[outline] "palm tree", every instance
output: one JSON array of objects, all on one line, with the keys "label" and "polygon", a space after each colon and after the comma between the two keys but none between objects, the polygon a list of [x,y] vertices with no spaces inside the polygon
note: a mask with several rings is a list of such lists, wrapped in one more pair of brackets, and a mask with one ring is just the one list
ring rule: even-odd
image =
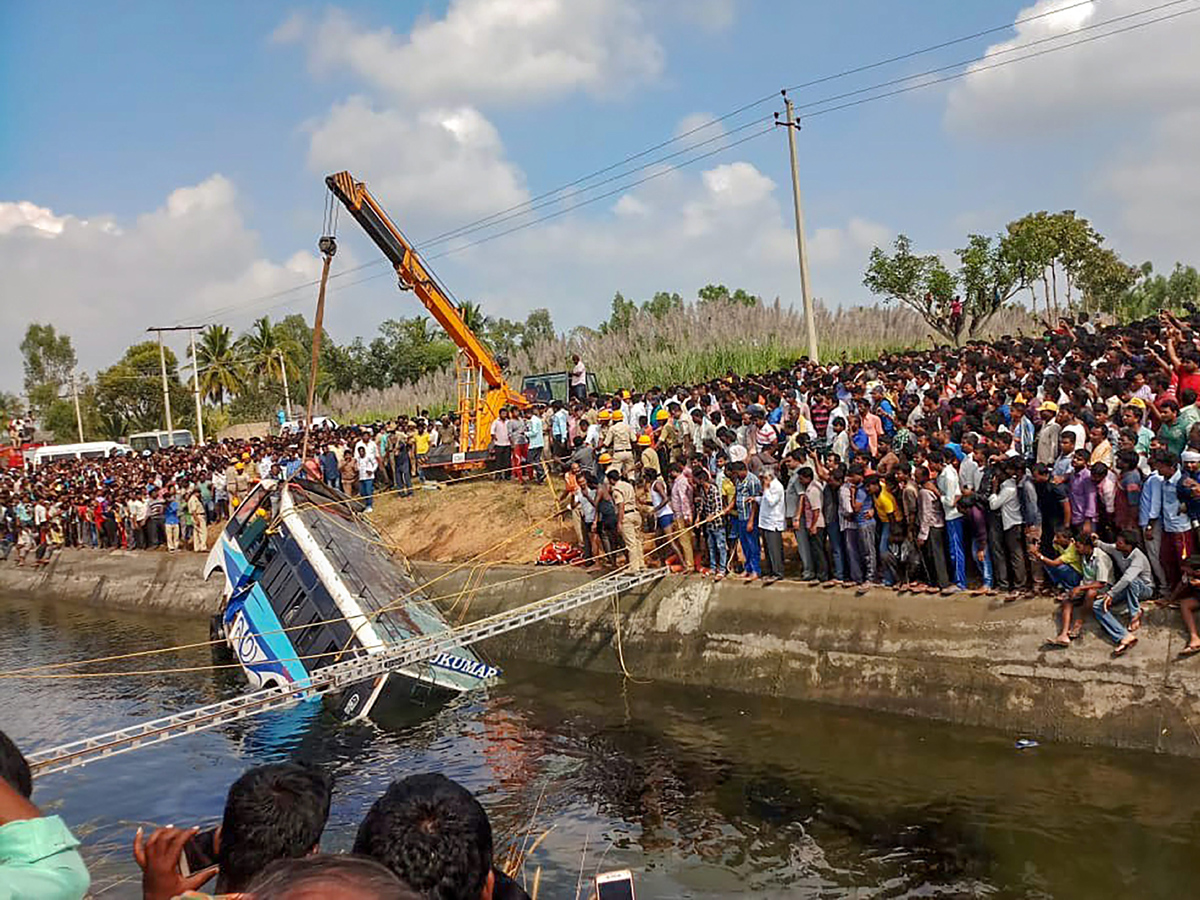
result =
[{"label": "palm tree", "polygon": [[235,395],[243,390],[245,383],[245,370],[239,357],[231,329],[223,325],[213,324],[201,331],[196,347],[196,354],[199,371],[199,384],[202,395],[210,400],[218,402],[223,409],[227,397]]},{"label": "palm tree", "polygon": [[294,359],[299,355],[294,339],[284,334],[270,322],[269,317],[263,316],[255,321],[252,329],[239,339],[241,354],[247,366],[255,373],[258,381],[282,381],[281,362],[290,380],[296,381],[300,373]]}]

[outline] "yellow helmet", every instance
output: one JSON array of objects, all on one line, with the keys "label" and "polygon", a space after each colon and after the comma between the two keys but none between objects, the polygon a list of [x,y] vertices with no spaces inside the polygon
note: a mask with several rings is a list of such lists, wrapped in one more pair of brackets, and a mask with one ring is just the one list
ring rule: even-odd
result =
[{"label": "yellow helmet", "polygon": [[598,462],[602,465],[606,465],[612,462],[613,460],[612,456],[607,453],[603,453],[598,457]]},{"label": "yellow helmet", "polygon": [[624,421],[624,415],[621,410],[614,410],[611,415],[612,421]]},{"label": "yellow helmet", "polygon": [[658,422],[666,422],[669,418],[669,413],[664,409],[659,409],[655,415],[655,420]]},{"label": "yellow helmet", "polygon": [[652,442],[650,436],[646,434],[643,434],[638,437],[637,443],[642,446],[650,446]]},{"label": "yellow helmet", "polygon": [[599,421],[609,421],[612,417],[612,413],[607,409],[600,409],[598,416]]}]

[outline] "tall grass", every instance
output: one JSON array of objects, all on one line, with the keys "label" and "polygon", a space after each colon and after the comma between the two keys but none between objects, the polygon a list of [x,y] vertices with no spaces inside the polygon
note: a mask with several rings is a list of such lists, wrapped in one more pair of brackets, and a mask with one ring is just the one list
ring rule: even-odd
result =
[{"label": "tall grass", "polygon": [[[803,314],[778,302],[750,307],[720,303],[692,304],[659,318],[638,312],[627,332],[603,334],[582,329],[519,351],[510,359],[509,381],[517,386],[524,375],[569,369],[573,352],[580,355],[599,380],[602,390],[641,389],[702,382],[732,371],[739,374],[766,372],[789,366],[808,351]],[[818,300],[814,311],[822,359],[867,360],[888,352],[932,347],[932,332],[915,312],[895,305],[830,309]],[[426,373],[413,384],[333,395],[327,405],[333,417],[349,421],[365,421],[428,409],[436,413],[451,409],[455,402],[455,376],[453,367]],[[1020,306],[997,313],[983,337],[1037,330],[1033,318]]]}]

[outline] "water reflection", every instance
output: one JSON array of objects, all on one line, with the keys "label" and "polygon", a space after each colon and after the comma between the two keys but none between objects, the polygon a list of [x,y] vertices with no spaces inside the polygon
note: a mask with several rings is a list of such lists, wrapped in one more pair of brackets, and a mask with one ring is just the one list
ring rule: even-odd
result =
[{"label": "water reflection", "polygon": [[[1189,761],[1046,746],[1026,754],[1014,751],[1011,736],[807,706],[551,670],[504,660],[508,680],[489,695],[463,697],[444,708],[384,709],[374,722],[341,727],[316,704],[307,704],[38,781],[34,799],[77,826],[104,897],[136,897],[128,843],[137,823],[207,824],[218,820],[228,784],[246,765],[293,757],[322,763],[336,775],[335,801],[325,848],[346,849],[365,810],[395,776],[438,769],[479,793],[503,842],[554,827],[529,864],[542,867],[542,897],[572,897],[581,872],[629,866],[638,873],[639,897],[714,897],[745,893],[788,898],[968,896],[1081,898],[1193,896],[1200,870],[1192,844],[1200,813],[1188,794],[1197,766]],[[29,749],[231,695],[242,688],[236,672],[204,672],[88,681],[0,682],[4,729]],[[207,639],[204,624],[95,613],[78,608],[0,599],[0,666],[4,669]],[[204,648],[138,660],[139,669],[200,665],[208,652]]]}]

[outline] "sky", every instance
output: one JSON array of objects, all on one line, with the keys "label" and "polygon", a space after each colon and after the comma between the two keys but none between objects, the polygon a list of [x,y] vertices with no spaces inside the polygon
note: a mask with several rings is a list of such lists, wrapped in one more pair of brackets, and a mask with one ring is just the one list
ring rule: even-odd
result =
[{"label": "sky", "polygon": [[[30,322],[48,322],[71,335],[85,373],[110,365],[151,326],[221,322],[241,331],[260,315],[313,314],[328,173],[347,169],[366,183],[459,299],[477,301],[489,315],[519,318],[546,306],[560,331],[603,320],[615,291],[641,301],[664,289],[691,298],[705,283],[718,282],[800,305],[786,131],[769,125],[787,87],[802,116],[799,159],[814,294],[831,306],[873,302],[860,283],[869,251],[903,232],[923,251],[951,254],[969,232],[994,233],[1027,211],[1073,209],[1090,219],[1125,259],[1167,270],[1177,261],[1199,263],[1200,185],[1193,162],[1200,135],[1200,0],[973,0],[461,0],[410,2],[156,4],[99,0],[88,4],[0,4],[0,202],[0,390],[21,391],[20,337]],[[343,215],[325,322],[336,341],[372,334],[381,320],[423,312],[411,294],[399,293],[376,248]],[[484,228],[442,237],[488,217]],[[185,337],[169,338],[182,357]],[[912,53],[973,35],[932,52]]]}]

